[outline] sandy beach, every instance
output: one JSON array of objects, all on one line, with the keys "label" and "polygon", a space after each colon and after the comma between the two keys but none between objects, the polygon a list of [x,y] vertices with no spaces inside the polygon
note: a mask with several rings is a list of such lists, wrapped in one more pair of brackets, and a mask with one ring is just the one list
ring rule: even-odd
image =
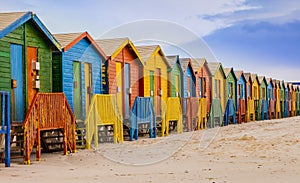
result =
[{"label": "sandy beach", "polygon": [[14,182],[73,182],[151,182],[208,182],[212,183],[239,182],[300,182],[300,117],[293,117],[284,119],[252,122],[240,125],[231,125],[224,127],[184,133],[182,134],[172,134],[167,137],[159,137],[155,139],[140,138],[136,141],[132,142],[127,141],[121,144],[100,144],[98,148],[94,148],[91,150],[80,150],[76,153],[63,156],[61,152],[46,154],[42,154],[42,161],[36,162],[34,153],[32,156],[32,164],[27,166],[13,160],[10,168],[5,168],[4,164],[0,164],[0,180],[5,183]]}]

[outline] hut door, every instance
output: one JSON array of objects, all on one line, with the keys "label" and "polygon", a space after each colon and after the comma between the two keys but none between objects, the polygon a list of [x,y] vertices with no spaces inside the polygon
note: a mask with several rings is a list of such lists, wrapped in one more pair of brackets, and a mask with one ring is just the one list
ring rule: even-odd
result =
[{"label": "hut door", "polygon": [[155,94],[157,102],[156,101],[156,105],[157,111],[156,109],[156,113],[159,117],[161,114],[161,99],[162,95],[161,84],[161,71],[158,67],[156,70],[156,94]]},{"label": "hut door", "polygon": [[11,93],[12,95],[12,121],[23,121],[24,119],[24,103],[23,82],[23,65],[22,54],[23,56],[22,49],[22,45],[18,45],[12,44],[10,46],[10,53],[11,69],[12,89]]},{"label": "hut door", "polygon": [[188,75],[187,78],[187,97],[191,97],[191,79]]},{"label": "hut door", "polygon": [[180,97],[180,86],[179,75],[176,75],[175,78],[175,88],[176,86],[175,90],[176,94],[175,92],[176,97]]},{"label": "hut door", "polygon": [[125,118],[129,118],[130,104],[130,95],[132,91],[131,92],[130,83],[130,65],[127,63],[125,63],[125,91],[126,89],[125,96]]},{"label": "hut door", "polygon": [[123,94],[122,77],[122,63],[120,62],[116,62],[116,84],[117,96],[117,100],[118,108],[120,113],[123,114],[123,108],[122,104],[123,104],[122,100],[123,100],[122,96]]},{"label": "hut door", "polygon": [[28,87],[28,106],[30,106],[34,97],[37,92],[37,88],[39,88],[40,87],[35,85],[35,80],[37,75],[37,71],[33,69],[33,63],[37,61],[37,48],[31,47],[27,47],[27,77],[28,81],[27,85]]},{"label": "hut door", "polygon": [[74,78],[73,91],[74,110],[75,115],[76,119],[81,119],[82,112],[81,97],[82,96],[81,91],[81,71],[80,62],[73,62],[73,74]]},{"label": "hut door", "polygon": [[155,105],[154,102],[154,71],[150,71],[150,95],[152,99],[153,105]]},{"label": "hut door", "polygon": [[84,63],[85,82],[85,90],[86,106],[86,110],[85,110],[87,113],[92,97],[93,93],[92,76],[92,68],[91,64],[87,63]]},{"label": "hut door", "polygon": [[203,85],[201,76],[200,78],[198,78],[199,92],[199,98],[202,98],[203,96],[203,89],[202,91],[203,87],[202,85]]}]

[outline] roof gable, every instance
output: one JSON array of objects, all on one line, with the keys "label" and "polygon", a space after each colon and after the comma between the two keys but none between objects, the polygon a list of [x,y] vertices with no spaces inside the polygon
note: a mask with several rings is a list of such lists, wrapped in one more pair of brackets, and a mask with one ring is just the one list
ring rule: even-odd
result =
[{"label": "roof gable", "polygon": [[137,50],[137,49],[134,45],[129,39],[130,38],[114,38],[112,39],[99,39],[95,41],[97,43],[107,56],[108,57],[112,60],[120,53],[122,49],[123,49],[127,46],[130,46],[132,49],[134,53],[138,58],[139,59],[141,64],[144,65],[144,63],[140,54]]},{"label": "roof gable", "polygon": [[171,66],[169,62],[167,60],[159,45],[151,45],[149,46],[136,46],[137,52],[140,54],[141,58],[144,62],[144,63],[147,62],[147,61],[150,57],[156,53],[159,53],[163,59],[163,60],[167,66],[168,67],[170,68]]},{"label": "roof gable", "polygon": [[237,80],[241,80],[242,78],[246,83],[246,79],[242,70],[238,70],[234,71],[234,72],[237,78]]},{"label": "roof gable", "polygon": [[176,63],[180,64],[179,60],[179,56],[177,55],[174,55],[170,56],[166,56],[166,60],[168,61],[171,68],[173,68],[176,64]]},{"label": "roof gable", "polygon": [[58,42],[36,15],[32,12],[14,12],[12,13],[0,13],[0,39],[4,37],[11,32],[23,24],[30,20],[34,21],[33,22],[41,31],[52,43],[58,50],[61,50],[61,46]]},{"label": "roof gable", "polygon": [[102,49],[98,46],[93,39],[88,33],[89,32],[80,32],[78,33],[74,33],[58,34],[54,34],[54,37],[58,40],[62,47],[62,50],[65,52],[69,50],[72,47],[83,39],[88,39],[91,43],[96,49],[100,54],[102,56],[106,59],[107,59],[107,57]]},{"label": "roof gable", "polygon": [[215,76],[217,74],[218,70],[221,70],[223,76],[226,80],[226,76],[222,65],[220,62],[208,62],[208,67],[210,71],[212,76]]}]

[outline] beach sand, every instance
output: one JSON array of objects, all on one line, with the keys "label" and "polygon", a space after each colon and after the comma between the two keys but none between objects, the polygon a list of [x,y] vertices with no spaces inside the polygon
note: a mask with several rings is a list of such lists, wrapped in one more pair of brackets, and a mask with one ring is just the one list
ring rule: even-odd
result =
[{"label": "beach sand", "polygon": [[5,168],[4,164],[0,164],[0,181],[5,183],[14,182],[38,182],[42,183],[53,182],[70,182],[74,183],[79,182],[126,182],[130,183],[137,182],[208,182],[212,183],[251,182],[286,182],[293,183],[300,182],[300,117],[293,117],[284,119],[252,122],[240,125],[231,125],[224,127],[184,133],[182,134],[172,134],[167,137],[159,137],[154,139],[140,138],[136,141],[119,144],[100,144],[98,148],[94,148],[91,150],[80,150],[76,153],[63,156],[62,152],[52,153],[42,153],[42,161],[35,161],[35,154],[32,155],[31,165],[26,165],[13,161],[10,168]]}]

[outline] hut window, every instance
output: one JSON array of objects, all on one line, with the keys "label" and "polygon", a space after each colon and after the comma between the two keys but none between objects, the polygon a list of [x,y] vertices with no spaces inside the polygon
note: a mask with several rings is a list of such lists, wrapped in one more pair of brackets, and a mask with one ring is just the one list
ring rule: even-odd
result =
[{"label": "hut window", "polygon": [[270,89],[268,89],[269,99],[273,99],[273,94],[272,89],[268,88]]},{"label": "hut window", "polygon": [[203,97],[207,96],[206,95],[206,78],[202,78],[202,89]]},{"label": "hut window", "polygon": [[199,97],[201,98],[205,97],[206,91],[206,83],[205,78],[199,78]]},{"label": "hut window", "polygon": [[264,88],[262,88],[261,93],[262,91],[261,96],[262,94],[262,99],[266,99],[265,93],[266,89]]},{"label": "hut window", "polygon": [[187,96],[190,97],[191,95],[190,91],[191,93],[191,91],[190,87],[191,89],[191,85],[190,81],[191,83],[191,79],[188,75],[187,80]]},{"label": "hut window", "polygon": [[220,80],[216,79],[215,80],[214,85],[215,85],[214,89],[215,87],[215,96],[216,98],[220,98]]},{"label": "hut window", "polygon": [[238,94],[240,99],[243,99],[244,98],[244,94],[242,86],[242,84],[238,84]]},{"label": "hut window", "polygon": [[229,82],[228,85],[228,97],[231,98],[233,97],[233,83]]},{"label": "hut window", "polygon": [[257,101],[258,97],[257,86],[254,86],[254,99],[256,99]]},{"label": "hut window", "polygon": [[248,85],[247,97],[249,97],[247,98],[251,97],[251,87],[252,86]]}]

